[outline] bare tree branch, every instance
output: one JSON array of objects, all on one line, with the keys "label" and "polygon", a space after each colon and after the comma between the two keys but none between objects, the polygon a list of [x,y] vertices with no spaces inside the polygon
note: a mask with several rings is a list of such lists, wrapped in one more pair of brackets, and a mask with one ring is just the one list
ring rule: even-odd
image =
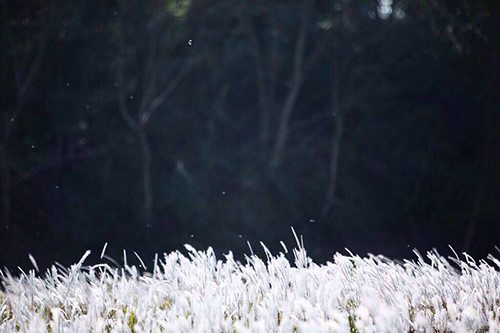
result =
[{"label": "bare tree branch", "polygon": [[143,129],[138,131],[139,139],[141,145],[142,155],[142,164],[143,162],[142,171],[142,180],[144,200],[143,204],[142,217],[142,223],[149,227],[153,214],[153,187],[151,181],[151,153],[148,141]]},{"label": "bare tree branch", "polygon": [[337,187],[338,169],[339,160],[342,137],[344,127],[343,122],[343,109],[340,97],[340,83],[341,77],[339,76],[340,70],[338,60],[337,48],[334,46],[333,65],[333,74],[332,95],[331,108],[332,106],[332,113],[335,117],[335,131],[334,136],[332,139],[332,143],[330,157],[330,178],[324,205],[321,214],[321,221],[326,217],[334,203],[334,200]]},{"label": "bare tree branch", "polygon": [[248,4],[246,10],[241,11],[247,14],[242,18],[251,44],[251,53],[256,63],[256,70],[255,72],[257,81],[258,93],[258,106],[260,113],[260,140],[263,145],[268,141],[268,137],[270,128],[270,124],[268,103],[268,94],[270,93],[267,88],[266,72],[264,64],[264,58],[258,38],[255,25],[251,16],[251,11]]},{"label": "bare tree branch", "polygon": [[327,43],[323,41],[319,41],[319,46],[316,47],[314,52],[309,58],[304,67],[305,67],[304,72],[304,76],[307,76],[318,59],[326,48]]},{"label": "bare tree branch", "polygon": [[13,184],[15,186],[25,182],[34,177],[44,172],[58,167],[66,163],[73,162],[71,161],[85,160],[96,157],[103,156],[109,153],[112,149],[112,145],[108,145],[93,149],[89,149],[81,153],[77,154],[72,153],[68,155],[64,156],[58,156],[55,158],[51,158],[45,161],[34,166],[30,169],[20,173],[16,178]]},{"label": "bare tree branch", "polygon": [[10,115],[6,116],[4,127],[4,138],[1,144],[3,146],[7,146],[8,142],[14,123],[11,119],[17,120],[21,113],[23,109],[28,97],[26,95],[29,90],[31,86],[35,76],[38,72],[40,68],[45,51],[45,44],[42,37],[42,41],[36,52],[35,60],[31,64],[26,79],[22,83],[21,74],[21,70],[17,67],[15,71],[16,77],[17,87],[16,104]]},{"label": "bare tree branch", "polygon": [[271,162],[271,166],[273,169],[279,167],[281,163],[284,148],[288,137],[290,117],[303,82],[304,67],[303,65],[305,49],[309,23],[312,10],[312,0],[305,0],[304,7],[305,5],[304,13],[298,39],[296,44],[294,56],[294,66],[291,89],[289,91],[283,108],[281,114],[281,118],[279,124],[279,128]]},{"label": "bare tree branch", "polygon": [[146,65],[144,76],[144,83],[143,83],[146,88],[142,98],[141,103],[139,110],[139,122],[143,117],[143,115],[146,110],[147,106],[151,101],[156,92],[157,86],[157,74],[158,70],[157,65],[157,38],[154,30],[151,30],[151,33],[149,45],[149,54],[148,59]]},{"label": "bare tree branch", "polygon": [[297,121],[290,125],[289,132],[290,133],[294,132],[307,128],[332,117],[332,113],[333,112],[330,111],[326,112],[320,113],[314,116],[309,119],[302,121]]},{"label": "bare tree branch", "polygon": [[[116,75],[117,81],[117,95],[119,107],[119,110],[124,120],[131,129],[135,131],[138,129],[139,125],[138,121],[134,120],[131,116],[127,107],[126,102],[126,85],[124,64],[125,60],[125,48],[123,32],[123,27],[120,19],[118,22],[118,46],[119,54],[118,58]],[[123,1],[119,1],[120,7],[123,7]]]},{"label": "bare tree branch", "polygon": [[44,39],[46,33],[45,28],[41,36],[41,41],[40,45],[36,51],[35,57],[30,66],[26,77],[23,83],[20,66],[17,63],[16,53],[14,56],[14,67],[17,92],[16,97],[16,104],[11,112],[8,112],[4,118],[3,137],[0,143],[0,184],[1,182],[0,193],[1,197],[2,219],[6,227],[10,226],[11,214],[11,177],[9,168],[8,151],[9,140],[14,124],[14,120],[17,120],[24,108],[26,102],[28,98],[27,93],[31,87],[35,76],[38,72],[44,55],[45,47],[45,43]]},{"label": "bare tree branch", "polygon": [[200,57],[198,59],[185,63],[183,67],[179,70],[173,79],[163,88],[161,93],[155,98],[151,102],[148,109],[144,112],[142,116],[141,123],[145,124],[153,115],[157,110],[160,105],[167,99],[168,99],[180,83],[183,78],[201,62]]},{"label": "bare tree branch", "polygon": [[44,54],[45,48],[45,44],[43,40],[40,46],[37,51],[37,54],[35,60],[32,64],[27,76],[23,84],[19,87],[18,94],[18,98],[22,98],[30,87],[34,77],[38,71],[40,67]]}]

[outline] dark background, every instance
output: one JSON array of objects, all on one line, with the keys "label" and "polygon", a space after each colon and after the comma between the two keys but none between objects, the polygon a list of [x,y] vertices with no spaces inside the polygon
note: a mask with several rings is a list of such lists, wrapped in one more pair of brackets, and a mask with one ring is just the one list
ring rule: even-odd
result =
[{"label": "dark background", "polygon": [[448,245],[482,259],[499,243],[499,116],[499,48],[498,1],[396,0],[149,0],[114,1],[78,0],[5,0],[1,1],[0,124],[0,267],[29,267],[28,252],[44,267],[56,261],[66,265],[76,262],[87,249],[94,250],[90,261],[98,260],[104,242],[109,242],[107,255],[120,260],[123,250],[136,251],[149,263],[155,253],[171,252],[188,242],[200,250],[212,245],[218,254],[231,250],[238,256],[248,252],[247,239],[257,254],[263,254],[258,241],[262,241],[276,254],[281,239],[291,248],[294,243],[291,226],[304,236],[306,248],[313,259],[322,263],[346,247],[361,256],[369,252],[395,258],[413,258],[413,247],[423,252],[435,247],[444,255],[452,255]]}]

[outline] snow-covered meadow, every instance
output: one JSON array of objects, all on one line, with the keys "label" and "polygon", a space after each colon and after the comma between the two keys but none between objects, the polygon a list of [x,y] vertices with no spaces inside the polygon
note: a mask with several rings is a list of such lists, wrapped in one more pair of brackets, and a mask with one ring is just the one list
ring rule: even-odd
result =
[{"label": "snow-covered meadow", "polygon": [[[218,260],[210,247],[207,251],[198,251],[186,244],[187,255],[177,251],[155,259],[147,273],[140,273],[139,268],[128,263],[126,257],[123,267],[105,264],[85,266],[86,253],[79,262],[67,269],[55,265],[42,275],[33,270],[15,277],[4,270],[1,274],[5,290],[0,292],[0,332],[264,332],[500,332],[500,276],[493,266],[500,266],[500,261],[491,256],[477,263],[466,254],[452,259],[461,269],[455,268],[436,252],[428,253],[425,259],[415,251],[416,259],[399,264],[380,256],[334,255],[333,260],[325,265],[317,265],[308,257],[301,241],[296,237],[298,247],[292,251],[296,262],[290,263],[286,256],[287,250],[284,243],[282,253],[273,256],[262,243],[266,258],[250,255],[244,263],[236,262],[230,252],[223,260]],[[134,256],[134,262],[143,262],[139,257]]]}]

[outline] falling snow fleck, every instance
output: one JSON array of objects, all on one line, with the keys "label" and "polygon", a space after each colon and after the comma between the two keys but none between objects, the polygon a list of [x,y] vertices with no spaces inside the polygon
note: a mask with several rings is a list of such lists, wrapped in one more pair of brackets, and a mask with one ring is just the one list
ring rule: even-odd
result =
[{"label": "falling snow fleck", "polygon": [[242,235],[240,233],[239,238],[242,238]]},{"label": "falling snow fleck", "polygon": [[114,13],[114,16],[117,16],[118,14],[118,12],[116,10]]},{"label": "falling snow fleck", "polygon": [[88,105],[86,105],[86,108],[89,109],[91,107]]},{"label": "falling snow fleck", "polygon": [[36,147],[33,145],[30,147],[33,149]]},{"label": "falling snow fleck", "polygon": [[224,196],[226,192],[224,191],[222,193]]},{"label": "falling snow fleck", "polygon": [[12,123],[14,120],[14,118],[11,118]]},{"label": "falling snow fleck", "polygon": [[313,223],[316,221],[314,219],[309,219],[311,220],[308,222]]},{"label": "falling snow fleck", "polygon": [[55,188],[58,189],[60,187],[56,185]]},{"label": "falling snow fleck", "polygon": [[189,44],[191,46],[193,41],[192,40],[191,38],[188,42],[188,46]]},{"label": "falling snow fleck", "polygon": [[67,84],[68,88],[70,85],[68,82]]},{"label": "falling snow fleck", "polygon": [[193,234],[189,237],[193,238],[195,236]]},{"label": "falling snow fleck", "polygon": [[134,97],[132,94],[130,97],[131,101]]}]

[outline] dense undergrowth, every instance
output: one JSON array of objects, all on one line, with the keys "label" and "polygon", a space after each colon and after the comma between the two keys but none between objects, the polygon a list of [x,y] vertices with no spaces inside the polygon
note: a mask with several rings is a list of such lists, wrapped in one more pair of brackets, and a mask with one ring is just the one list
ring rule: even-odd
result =
[{"label": "dense undergrowth", "polygon": [[7,271],[0,271],[5,291],[0,291],[0,332],[264,332],[500,332],[500,277],[494,266],[500,267],[500,261],[491,256],[478,263],[465,253],[462,261],[458,256],[449,259],[455,262],[456,268],[436,252],[428,252],[426,260],[415,250],[416,260],[398,264],[382,256],[371,255],[365,258],[354,255],[345,256],[337,253],[327,265],[317,265],[308,257],[302,242],[296,237],[298,247],[293,250],[295,261],[293,266],[286,257],[287,249],[274,257],[262,243],[266,256],[265,261],[252,254],[246,258],[246,263],[236,262],[230,252],[223,260],[217,260],[213,250],[198,251],[186,244],[187,256],[178,251],[156,258],[149,272],[140,273],[139,268],[128,264],[125,253],[123,268],[104,264],[83,266],[88,251],[77,264],[67,269],[56,265],[43,274],[37,274],[36,262],[31,258],[35,269],[15,277]]}]

